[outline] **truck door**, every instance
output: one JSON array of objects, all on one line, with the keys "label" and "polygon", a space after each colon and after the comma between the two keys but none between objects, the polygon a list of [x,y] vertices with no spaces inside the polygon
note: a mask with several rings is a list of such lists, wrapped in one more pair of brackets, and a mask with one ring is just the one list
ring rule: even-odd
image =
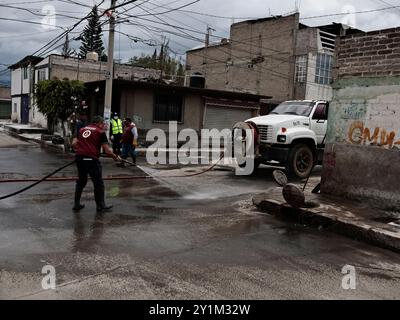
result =
[{"label": "truck door", "polygon": [[311,127],[312,131],[314,131],[317,137],[318,146],[319,145],[324,144],[324,138],[327,130],[328,110],[328,105],[325,103],[320,103],[315,107],[311,120]]}]

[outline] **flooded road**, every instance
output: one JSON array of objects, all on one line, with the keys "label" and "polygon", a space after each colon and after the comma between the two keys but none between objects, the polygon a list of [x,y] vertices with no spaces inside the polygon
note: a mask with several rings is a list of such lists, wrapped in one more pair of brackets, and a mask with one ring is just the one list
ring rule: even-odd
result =
[{"label": "flooded road", "polygon": [[[216,170],[197,177],[169,178],[158,176],[177,173],[185,174],[205,168],[194,167],[170,170],[149,166],[140,158],[140,168],[118,168],[111,160],[103,160],[104,175],[157,175],[155,179],[124,181],[106,181],[107,200],[115,206],[111,213],[101,214],[96,213],[90,181],[82,199],[87,207],[78,214],[72,212],[74,182],[46,182],[23,194],[0,202],[0,299],[7,299],[273,299],[400,299],[400,255],[334,234],[278,220],[274,217],[260,213],[252,206],[251,197],[274,186],[271,169],[263,167],[253,177],[237,177],[229,170]],[[64,155],[51,153],[36,146],[8,144],[0,148],[0,176],[40,177],[72,160]],[[357,289],[347,291],[342,288],[342,269],[346,264],[356,267]],[[41,284],[43,277],[41,270],[46,265],[55,266],[57,290],[43,290]],[[0,184],[0,195],[10,193],[26,185],[20,183]],[[75,168],[71,167],[59,174],[66,176],[76,175]]]}]

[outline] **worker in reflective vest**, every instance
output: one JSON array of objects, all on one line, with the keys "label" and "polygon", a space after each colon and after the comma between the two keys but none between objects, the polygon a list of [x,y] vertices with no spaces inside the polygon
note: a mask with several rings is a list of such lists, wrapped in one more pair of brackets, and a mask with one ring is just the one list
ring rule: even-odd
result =
[{"label": "worker in reflective vest", "polygon": [[111,140],[113,144],[113,152],[118,155],[120,154],[121,148],[121,140],[123,132],[123,124],[117,113],[114,113],[113,117],[111,120]]}]

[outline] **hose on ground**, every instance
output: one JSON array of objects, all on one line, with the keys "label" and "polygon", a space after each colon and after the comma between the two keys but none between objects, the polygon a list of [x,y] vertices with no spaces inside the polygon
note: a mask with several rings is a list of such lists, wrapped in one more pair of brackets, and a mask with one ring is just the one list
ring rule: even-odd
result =
[{"label": "hose on ground", "polygon": [[[26,191],[47,180],[48,181],[67,181],[76,180],[76,177],[64,177],[54,178],[50,179],[52,176],[70,166],[74,164],[75,160],[61,167],[44,177],[38,180],[32,179],[21,179],[24,181],[37,181],[32,184],[22,189],[7,195],[0,197],[0,201],[5,199],[10,198]],[[206,173],[212,170],[222,161],[224,155],[222,152],[220,159],[214,164],[205,170],[197,173],[185,175],[167,176],[151,176],[153,177],[144,176],[116,177],[109,178],[108,180],[118,180],[116,179],[125,180],[143,179],[154,178],[185,178],[198,176]],[[123,162],[136,166],[136,164],[123,159]],[[22,181],[20,180],[10,180],[6,182],[17,182]]]},{"label": "hose on ground", "polygon": [[0,197],[0,201],[5,199],[10,198],[26,191],[34,187],[59,172],[72,165],[75,163],[75,160],[63,166],[54,171],[36,182],[22,189],[8,195],[2,196]]}]

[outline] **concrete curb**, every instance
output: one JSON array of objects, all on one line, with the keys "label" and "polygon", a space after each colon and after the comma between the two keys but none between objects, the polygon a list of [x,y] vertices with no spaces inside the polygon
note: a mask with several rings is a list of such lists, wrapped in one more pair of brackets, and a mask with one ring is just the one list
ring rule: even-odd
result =
[{"label": "concrete curb", "polygon": [[396,233],[385,229],[374,226],[363,220],[355,220],[350,218],[344,217],[326,212],[321,208],[314,208],[310,209],[306,208],[297,209],[292,207],[283,201],[266,198],[266,195],[258,195],[253,198],[253,204],[257,206],[261,211],[298,222],[313,227],[321,228],[338,233],[359,241],[363,241],[376,246],[398,252],[400,252],[400,233]]},{"label": "concrete curb", "polygon": [[23,135],[13,131],[7,130],[5,126],[4,128],[4,132],[11,136],[12,136],[21,140],[25,142],[35,143],[40,145],[41,147],[50,149],[57,152],[64,152],[64,146],[62,145],[56,145],[50,142],[37,139],[24,136]]}]

